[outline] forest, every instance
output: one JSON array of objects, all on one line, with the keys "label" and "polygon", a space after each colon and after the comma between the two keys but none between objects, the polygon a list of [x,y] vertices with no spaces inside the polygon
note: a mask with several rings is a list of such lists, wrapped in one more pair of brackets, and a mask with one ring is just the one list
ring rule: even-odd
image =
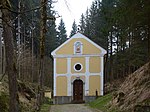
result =
[{"label": "forest", "polygon": [[[24,82],[37,83],[39,91],[44,88],[41,86],[46,86],[52,89],[53,75],[53,69],[51,53],[54,49],[60,45],[77,32],[79,28],[81,33],[85,35],[99,45],[107,50],[107,55],[105,55],[105,65],[104,69],[105,77],[105,83],[113,81],[117,79],[123,78],[132,73],[146,63],[150,61],[150,1],[148,0],[93,0],[91,5],[86,11],[82,13],[79,24],[77,24],[75,20],[72,24],[72,29],[69,36],[67,33],[63,17],[59,17],[59,12],[54,10],[54,4],[57,4],[57,1],[53,0],[1,0],[0,3],[0,73],[1,77],[0,82],[4,76],[8,74],[9,85],[13,89],[9,88],[10,95],[12,99],[10,108],[11,112],[18,112],[17,93],[17,80]],[[56,26],[56,18],[61,18],[60,22],[58,26]],[[12,108],[17,107],[14,109]]]}]

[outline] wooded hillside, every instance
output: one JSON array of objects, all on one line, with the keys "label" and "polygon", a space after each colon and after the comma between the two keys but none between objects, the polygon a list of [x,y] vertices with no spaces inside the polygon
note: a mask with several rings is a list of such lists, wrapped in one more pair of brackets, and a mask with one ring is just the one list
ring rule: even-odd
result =
[{"label": "wooded hillside", "polygon": [[141,67],[133,73],[128,76],[124,79],[122,79],[116,80],[106,84],[107,89],[105,88],[107,90],[107,94],[104,96],[98,98],[94,101],[89,103],[90,106],[94,108],[96,108],[104,112],[150,112],[150,74],[149,70],[150,66],[150,63],[148,63]]},{"label": "wooded hillside", "polygon": [[148,63],[146,64],[132,74],[128,76],[125,80],[121,85],[117,92],[115,93],[114,94],[113,99],[110,104],[112,108],[117,107],[120,108],[118,109],[124,112],[130,111],[131,112],[149,112],[150,110],[150,72],[147,71],[149,71],[150,63]]}]

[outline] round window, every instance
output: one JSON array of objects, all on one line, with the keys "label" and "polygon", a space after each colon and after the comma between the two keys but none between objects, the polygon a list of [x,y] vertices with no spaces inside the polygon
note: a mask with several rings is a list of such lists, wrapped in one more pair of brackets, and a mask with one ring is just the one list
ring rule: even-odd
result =
[{"label": "round window", "polygon": [[82,65],[80,63],[76,63],[74,66],[75,71],[81,71],[82,69]]}]

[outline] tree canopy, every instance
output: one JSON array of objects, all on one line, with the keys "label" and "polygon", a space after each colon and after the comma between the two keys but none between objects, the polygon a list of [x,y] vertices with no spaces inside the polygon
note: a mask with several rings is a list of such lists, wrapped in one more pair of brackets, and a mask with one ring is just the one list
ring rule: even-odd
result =
[{"label": "tree canopy", "polygon": [[68,37],[71,37],[75,34],[77,33],[77,25],[75,21],[75,19],[72,25],[72,29],[70,33],[70,36]]},{"label": "tree canopy", "polygon": [[90,38],[95,42],[107,50],[107,54],[105,57],[105,80],[111,80],[115,78],[118,78],[123,77],[127,74],[129,74],[144,64],[149,60],[150,48],[150,29],[149,21],[150,17],[150,2],[146,0],[137,1],[137,0],[101,0],[103,1],[98,0],[94,0],[92,3],[91,8],[87,9],[86,13],[81,15],[80,24],[80,28],[83,34],[84,34]]},{"label": "tree canopy", "polygon": [[57,38],[57,46],[61,45],[63,43],[67,40],[66,28],[62,18],[61,18],[58,28],[58,30],[57,35],[58,33]]}]

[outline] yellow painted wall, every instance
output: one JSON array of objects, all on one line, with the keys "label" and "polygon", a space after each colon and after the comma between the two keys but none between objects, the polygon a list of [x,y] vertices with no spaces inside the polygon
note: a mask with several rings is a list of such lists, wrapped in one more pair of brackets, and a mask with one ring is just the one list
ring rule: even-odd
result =
[{"label": "yellow painted wall", "polygon": [[89,62],[89,72],[92,73],[100,73],[101,69],[100,71],[101,68],[101,64],[100,66],[101,63],[101,61],[100,57],[90,57]]},{"label": "yellow painted wall", "polygon": [[83,54],[100,54],[101,53],[100,49],[99,49],[89,42],[87,40],[83,39],[82,40],[81,42],[83,43]]},{"label": "yellow painted wall", "polygon": [[74,43],[77,41],[81,41],[83,45],[83,54],[100,54],[101,52],[99,49],[89,42],[83,38],[75,38],[73,39],[66,44],[56,52],[56,56],[58,53],[59,55],[62,54],[74,54]]},{"label": "yellow painted wall", "polygon": [[95,93],[96,89],[98,91],[98,95],[100,95],[100,76],[96,75],[98,76],[94,75],[96,76],[90,76],[89,79],[89,95],[91,96],[95,96],[96,95],[96,91]]},{"label": "yellow painted wall", "polygon": [[58,76],[56,79],[56,96],[67,96],[67,77],[65,76]]},{"label": "yellow painted wall", "polygon": [[[71,73],[85,73],[85,58],[83,57],[80,57],[76,58],[71,58]],[[83,69],[79,72],[78,72],[74,70],[74,65],[77,63],[81,63],[83,67]]]},{"label": "yellow painted wall", "polygon": [[[72,82],[76,79],[78,78],[76,76],[72,76],[71,78],[71,82]],[[85,76],[80,76],[80,79],[85,82]]]},{"label": "yellow painted wall", "polygon": [[67,59],[65,58],[56,58],[56,73],[59,74],[66,74],[67,72]]}]

